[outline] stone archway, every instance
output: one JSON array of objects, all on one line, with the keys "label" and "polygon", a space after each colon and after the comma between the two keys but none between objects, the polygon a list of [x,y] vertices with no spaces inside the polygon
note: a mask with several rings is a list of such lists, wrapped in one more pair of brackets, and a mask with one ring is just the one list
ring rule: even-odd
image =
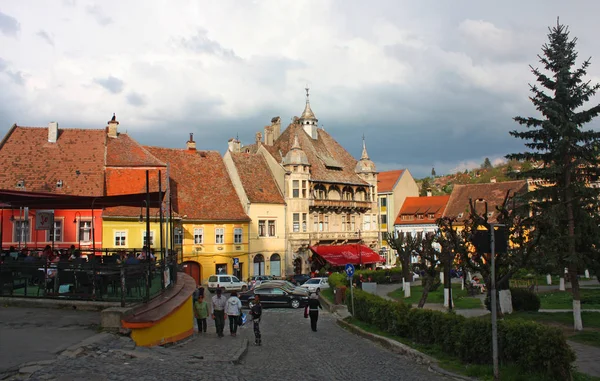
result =
[{"label": "stone archway", "polygon": [[282,276],[281,275],[281,258],[279,254],[275,253],[271,255],[270,260],[270,275],[278,277]]},{"label": "stone archway", "polygon": [[251,275],[265,275],[265,260],[263,255],[261,254],[256,254],[254,258],[253,269],[253,274]]}]

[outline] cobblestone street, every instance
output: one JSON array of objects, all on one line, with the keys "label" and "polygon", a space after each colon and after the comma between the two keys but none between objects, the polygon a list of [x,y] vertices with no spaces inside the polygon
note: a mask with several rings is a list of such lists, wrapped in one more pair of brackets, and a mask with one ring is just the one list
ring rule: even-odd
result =
[{"label": "cobblestone street", "polygon": [[[303,318],[302,309],[266,309],[261,326],[263,334],[263,345],[259,347],[253,346],[252,324],[240,328],[237,337],[230,337],[227,321],[225,338],[218,339],[214,331],[214,324],[209,321],[208,334],[195,337],[182,344],[166,348],[136,348],[129,338],[106,334],[98,335],[98,340],[75,350],[63,353],[56,361],[45,364],[28,377],[32,380],[181,380],[271,380],[275,379],[296,380],[441,380],[445,378],[429,371],[427,367],[413,363],[408,359],[394,354],[360,337],[347,332],[336,324],[334,316],[325,312],[320,314],[318,332],[311,332],[309,320]],[[233,360],[245,351],[247,339],[251,343],[237,365]],[[23,374],[12,379],[22,379]]]}]

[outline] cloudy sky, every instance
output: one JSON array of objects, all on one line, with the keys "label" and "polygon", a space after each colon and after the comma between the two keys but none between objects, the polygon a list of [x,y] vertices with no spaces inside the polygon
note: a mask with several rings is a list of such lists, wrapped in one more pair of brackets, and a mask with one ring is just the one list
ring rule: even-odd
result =
[{"label": "cloudy sky", "polygon": [[477,0],[448,1],[352,0],[218,0],[39,1],[3,0],[0,6],[0,136],[4,136],[13,123],[26,126],[46,126],[49,121],[57,121],[61,127],[103,128],[114,111],[124,130],[143,144],[182,148],[192,131],[199,148],[224,151],[228,138],[238,136],[244,145],[253,143],[255,134],[278,115],[285,124],[304,110],[304,86],[311,87],[311,105],[322,126],[358,159],[364,133],[369,154],[380,171],[407,167],[417,177],[428,175],[434,166],[438,175],[480,165],[487,156],[493,161],[522,148],[522,144],[507,133],[518,126],[510,119],[517,115],[531,116],[535,112],[528,100],[528,83],[533,81],[528,65],[537,65],[537,55],[546,39],[547,29],[559,16],[577,38],[580,58],[593,57],[587,78],[600,83],[600,48],[598,44],[600,1],[545,0],[489,2]]}]

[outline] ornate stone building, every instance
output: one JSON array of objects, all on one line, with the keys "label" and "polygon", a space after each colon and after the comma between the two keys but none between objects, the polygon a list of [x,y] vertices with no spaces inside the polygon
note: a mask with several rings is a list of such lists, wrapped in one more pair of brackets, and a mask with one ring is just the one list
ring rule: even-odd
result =
[{"label": "ornate stone building", "polygon": [[357,264],[368,264],[380,262],[377,254],[377,261],[373,259],[378,247],[379,238],[377,199],[377,172],[374,164],[369,158],[364,140],[361,159],[357,161],[335,140],[323,129],[318,127],[318,120],[312,110],[307,89],[305,108],[300,118],[295,117],[290,125],[281,133],[281,118],[272,118],[271,125],[264,128],[264,141],[261,132],[257,132],[255,144],[237,149],[248,154],[256,154],[264,157],[285,201],[285,254],[284,262],[286,273],[306,273],[310,271],[318,248],[321,265],[324,259],[332,264],[328,257],[330,251],[343,251],[349,255],[356,254]]}]

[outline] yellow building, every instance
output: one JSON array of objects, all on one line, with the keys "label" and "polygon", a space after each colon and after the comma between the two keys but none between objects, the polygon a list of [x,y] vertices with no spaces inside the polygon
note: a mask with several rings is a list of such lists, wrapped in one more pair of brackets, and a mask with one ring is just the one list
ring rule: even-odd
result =
[{"label": "yellow building", "polygon": [[270,275],[278,277],[283,277],[287,275],[284,263],[286,263],[285,248],[286,241],[285,218],[285,204],[282,194],[269,169],[267,161],[263,155],[250,153],[242,153],[239,148],[240,142],[232,138],[229,142],[230,147],[224,156],[224,161],[237,193],[251,219],[248,238],[250,255],[245,274],[251,275]]},{"label": "yellow building", "polygon": [[172,149],[156,147],[144,147],[147,151],[168,165],[169,183],[168,195],[174,212],[174,244],[186,272],[194,278],[197,283],[205,284],[210,275],[219,273],[236,275],[241,280],[248,276],[247,267],[249,262],[248,253],[249,225],[250,220],[243,207],[228,174],[222,157],[215,151],[197,151],[192,134],[187,144],[187,149]]}]

